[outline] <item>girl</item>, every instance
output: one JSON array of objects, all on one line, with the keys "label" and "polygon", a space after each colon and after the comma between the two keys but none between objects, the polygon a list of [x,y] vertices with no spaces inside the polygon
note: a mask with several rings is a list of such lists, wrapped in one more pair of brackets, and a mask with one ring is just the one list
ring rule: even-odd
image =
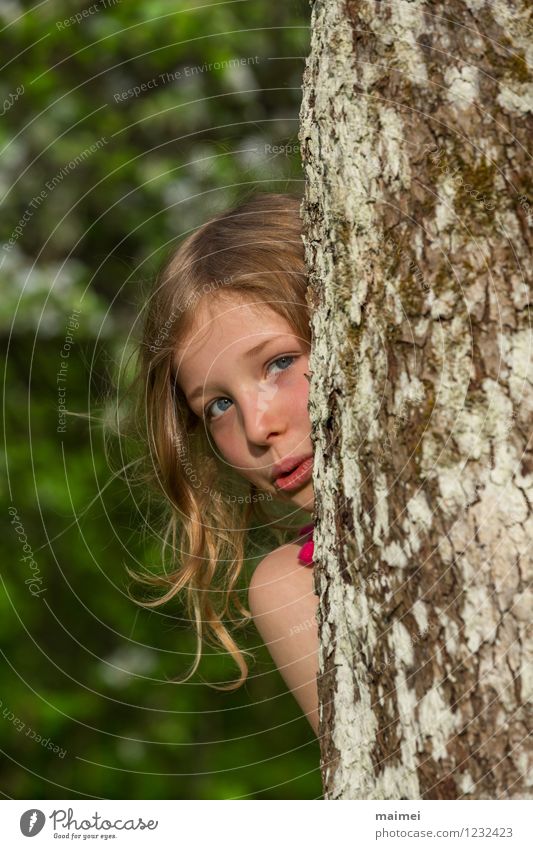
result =
[{"label": "girl", "polygon": [[[307,283],[299,213],[300,199],[291,195],[259,194],[207,222],[182,242],[161,272],[150,295],[139,354],[137,420],[143,422],[143,436],[149,447],[150,471],[164,494],[169,508],[162,550],[171,542],[172,569],[163,576],[130,574],[147,584],[166,588],[164,596],[142,604],[156,607],[186,589],[187,608],[197,632],[197,653],[189,677],[198,667],[203,641],[226,648],[240,668],[240,679],[225,690],[241,686],[249,672],[242,652],[222,620],[235,612],[240,626],[252,618],[282,676],[318,734],[316,596],[314,590],[312,565],[313,451],[308,413],[308,358],[311,342],[306,291]],[[255,568],[248,587],[248,610],[239,599],[238,588],[250,528],[258,519],[279,532],[278,507],[308,521],[295,541],[276,546]]]}]

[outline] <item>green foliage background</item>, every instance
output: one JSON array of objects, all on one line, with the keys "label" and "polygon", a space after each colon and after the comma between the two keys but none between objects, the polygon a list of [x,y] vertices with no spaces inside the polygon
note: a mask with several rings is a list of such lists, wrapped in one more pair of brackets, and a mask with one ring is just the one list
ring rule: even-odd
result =
[{"label": "green foliage background", "polygon": [[[40,4],[1,2],[0,178],[2,199],[0,266],[0,327],[3,344],[5,450],[3,454],[2,512],[7,521],[2,535],[0,744],[2,794],[14,798],[320,798],[318,742],[276,670],[253,625],[240,639],[254,654],[248,683],[235,693],[222,693],[206,686],[236,674],[224,656],[209,649],[196,676],[183,685],[170,681],[188,671],[195,643],[179,605],[148,612],[128,600],[126,568],[158,563],[159,549],[134,492],[108,467],[101,428],[69,415],[65,433],[58,433],[57,379],[69,316],[75,307],[81,311],[68,362],[65,403],[71,412],[94,413],[139,329],[137,304],[162,259],[184,234],[255,187],[268,191],[301,191],[303,177],[298,154],[273,153],[268,146],[296,144],[303,69],[309,41],[309,9],[307,1],[159,2],[76,3],[47,1]],[[34,598],[24,582],[31,574],[8,510],[13,505],[40,573],[42,593]],[[145,83],[139,96],[122,94]]]}]

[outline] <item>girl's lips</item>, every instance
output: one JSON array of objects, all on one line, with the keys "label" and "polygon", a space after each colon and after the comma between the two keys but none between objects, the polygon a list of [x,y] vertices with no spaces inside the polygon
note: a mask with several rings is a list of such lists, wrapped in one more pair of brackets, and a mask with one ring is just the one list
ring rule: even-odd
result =
[{"label": "girl's lips", "polygon": [[276,479],[275,484],[276,488],[286,491],[294,489],[306,482],[312,477],[313,463],[313,456],[301,462],[290,474],[280,476]]}]

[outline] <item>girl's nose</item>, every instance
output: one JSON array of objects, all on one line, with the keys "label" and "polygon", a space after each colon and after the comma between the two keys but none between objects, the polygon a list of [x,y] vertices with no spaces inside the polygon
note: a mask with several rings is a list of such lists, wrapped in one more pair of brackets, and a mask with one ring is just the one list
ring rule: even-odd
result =
[{"label": "girl's nose", "polygon": [[257,444],[264,444],[268,442],[270,437],[284,430],[284,423],[279,386],[272,382],[262,381],[254,391],[247,393],[242,403],[242,407],[245,431],[249,440]]}]

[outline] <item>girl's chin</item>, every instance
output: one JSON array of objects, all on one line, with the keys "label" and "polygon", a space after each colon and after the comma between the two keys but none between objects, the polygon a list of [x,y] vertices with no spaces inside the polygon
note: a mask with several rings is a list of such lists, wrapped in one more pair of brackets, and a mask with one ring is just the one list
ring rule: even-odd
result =
[{"label": "girl's chin", "polygon": [[311,513],[314,511],[314,491],[312,481],[311,481],[290,499],[294,504]]}]

